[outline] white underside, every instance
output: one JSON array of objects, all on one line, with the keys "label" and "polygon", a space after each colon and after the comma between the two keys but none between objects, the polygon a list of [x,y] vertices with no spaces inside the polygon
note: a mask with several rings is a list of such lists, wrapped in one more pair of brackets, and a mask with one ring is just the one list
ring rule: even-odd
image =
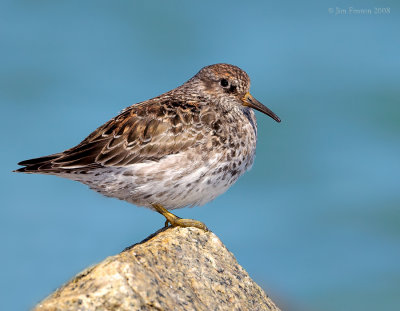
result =
[{"label": "white underside", "polygon": [[93,189],[105,195],[127,201],[139,206],[151,207],[152,203],[158,203],[169,209],[181,208],[187,206],[203,205],[226,191],[237,179],[242,174],[251,167],[254,155],[245,159],[241,156],[242,164],[236,168],[241,172],[232,177],[222,169],[229,163],[222,161],[222,156],[217,154],[205,162],[199,155],[191,154],[190,163],[186,153],[167,156],[158,162],[151,161],[124,167],[111,167],[94,170],[87,174],[71,176],[71,175],[65,177],[79,181],[89,185]]}]

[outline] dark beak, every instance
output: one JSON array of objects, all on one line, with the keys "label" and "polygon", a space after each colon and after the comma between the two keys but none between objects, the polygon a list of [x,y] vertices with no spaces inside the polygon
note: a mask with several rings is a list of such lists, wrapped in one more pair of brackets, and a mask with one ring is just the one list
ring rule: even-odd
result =
[{"label": "dark beak", "polygon": [[244,97],[242,100],[243,101],[243,105],[246,106],[253,108],[269,116],[278,122],[281,122],[280,118],[268,108],[262,104],[257,100],[248,92]]}]

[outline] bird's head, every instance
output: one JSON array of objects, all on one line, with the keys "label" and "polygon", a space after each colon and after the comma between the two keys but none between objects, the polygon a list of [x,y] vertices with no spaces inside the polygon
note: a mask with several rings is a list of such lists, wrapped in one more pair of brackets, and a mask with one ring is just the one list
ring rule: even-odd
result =
[{"label": "bird's head", "polygon": [[244,106],[253,108],[269,116],[279,123],[281,121],[277,115],[273,113],[270,109],[262,104],[251,95],[249,91],[250,87],[250,79],[246,72],[242,70],[238,67],[233,65],[220,63],[208,66],[201,69],[189,82],[196,83],[200,91],[208,98],[216,99],[219,103],[233,107],[237,106],[242,107]]}]

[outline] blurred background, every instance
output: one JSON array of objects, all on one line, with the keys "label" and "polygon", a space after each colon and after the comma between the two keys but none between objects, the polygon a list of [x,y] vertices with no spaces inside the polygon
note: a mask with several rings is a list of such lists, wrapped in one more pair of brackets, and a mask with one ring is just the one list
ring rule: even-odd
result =
[{"label": "blurred background", "polygon": [[0,268],[0,310],[22,310],[30,308],[81,270],[145,238],[163,225],[164,219],[155,212],[120,201],[103,197],[81,184],[51,176],[12,174],[18,161],[62,151],[78,143],[97,127],[131,104],[154,97],[183,83],[205,65],[221,62],[232,63],[246,70],[252,79],[252,94],[276,113],[283,121],[279,124],[258,112],[259,136],[255,166],[225,194],[201,208],[176,210],[177,215],[204,221],[235,255],[239,262],[283,310],[400,310],[400,304],[400,22],[399,5],[397,1],[261,1],[244,2],[240,1],[42,1],[2,1],[0,12],[0,93],[2,145],[1,149]]}]

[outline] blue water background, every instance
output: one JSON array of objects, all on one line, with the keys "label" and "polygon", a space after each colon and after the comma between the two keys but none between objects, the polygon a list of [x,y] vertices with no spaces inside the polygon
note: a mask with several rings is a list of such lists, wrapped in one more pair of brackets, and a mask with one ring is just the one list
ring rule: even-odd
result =
[{"label": "blue water background", "polygon": [[[125,107],[158,95],[184,82],[205,65],[220,62],[232,63],[245,69],[252,78],[252,94],[281,117],[280,124],[258,113],[259,136],[255,166],[226,193],[202,208],[178,210],[177,215],[202,220],[214,231],[235,255],[239,262],[282,308],[288,310],[400,310],[400,4],[395,1],[224,1],[2,1],[0,12],[1,185],[0,230],[1,243],[0,276],[0,310],[23,310],[31,307],[79,271],[139,241],[161,227],[164,219],[156,213],[118,200],[105,198],[78,183],[51,176],[13,174],[17,161],[61,151],[78,143],[93,130]],[[372,9],[372,14],[335,14],[336,9]],[[376,8],[390,8],[389,14],[373,14]]]}]

